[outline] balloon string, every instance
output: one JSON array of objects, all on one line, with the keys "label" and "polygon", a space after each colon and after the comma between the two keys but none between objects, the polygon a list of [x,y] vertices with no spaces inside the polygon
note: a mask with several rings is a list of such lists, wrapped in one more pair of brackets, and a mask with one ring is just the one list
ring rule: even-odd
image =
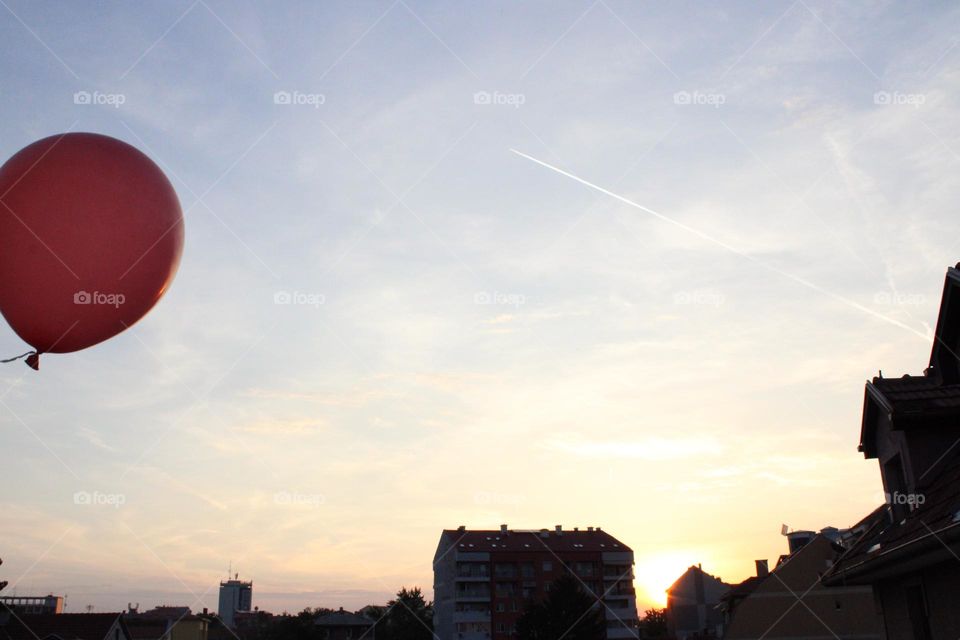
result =
[{"label": "balloon string", "polygon": [[8,363],[13,362],[20,359],[38,353],[35,351],[29,351],[25,353],[8,359],[0,360],[0,363]]}]

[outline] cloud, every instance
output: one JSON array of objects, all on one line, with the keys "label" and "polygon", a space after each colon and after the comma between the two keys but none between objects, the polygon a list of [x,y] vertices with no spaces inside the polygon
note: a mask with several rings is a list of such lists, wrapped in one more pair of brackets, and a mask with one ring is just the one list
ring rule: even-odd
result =
[{"label": "cloud", "polygon": [[[478,3],[465,32],[462,12],[438,3],[423,18],[484,81],[478,81],[400,4],[358,42],[384,9],[352,3],[317,9],[300,25],[277,13],[264,23],[255,9],[216,7],[225,23],[284,79],[281,84],[200,4],[115,87],[114,79],[178,17],[158,4],[117,4],[104,21],[70,8],[59,23],[26,2],[21,16],[90,84],[129,95],[122,109],[82,109],[70,102],[75,80],[15,23],[4,68],[5,95],[24,106],[0,123],[4,152],[72,123],[143,145],[169,169],[186,210],[200,193],[207,204],[187,211],[187,241],[180,272],[162,302],[134,328],[86,352],[46,357],[43,375],[24,377],[3,400],[31,429],[4,416],[7,474],[19,482],[4,504],[8,566],[23,571],[72,523],[78,525],[37,568],[51,591],[72,581],[110,586],[73,595],[116,608],[167,571],[116,524],[124,521],[194,585],[213,586],[231,558],[256,573],[265,604],[274,610],[329,603],[389,580],[385,593],[428,576],[437,531],[459,523],[495,527],[501,511],[537,527],[563,512],[606,528],[637,548],[664,549],[679,538],[705,558],[729,558],[732,564],[782,552],[775,528],[764,538],[769,513],[800,509],[855,521],[878,486],[875,469],[855,453],[863,379],[874,372],[920,372],[929,344],[807,288],[508,153],[518,147],[714,236],[748,254],[870,306],[877,291],[924,296],[925,304],[882,309],[917,325],[934,322],[943,269],[957,253],[958,49],[952,49],[957,10],[889,4],[862,9],[810,6],[881,77],[878,81],[802,4],[753,10],[653,11],[641,3],[595,9],[556,43],[583,8],[506,5],[495,15]],[[31,430],[84,479],[80,488],[101,486],[130,494],[118,512],[62,508],[72,480]],[[621,503],[637,485],[652,489],[665,524],[655,532]],[[523,91],[523,107],[478,109],[470,97],[478,90]],[[312,486],[329,498],[322,508],[277,509],[274,492],[310,492]],[[277,89],[326,92],[321,109],[272,104]],[[677,106],[675,91],[722,91],[723,107]],[[877,90],[924,93],[923,107],[872,104]],[[279,289],[323,293],[323,306],[276,305]],[[476,304],[475,292],[506,292],[516,304]],[[680,78],[665,69],[623,25],[630,25]],[[0,333],[4,353],[23,352],[15,334]],[[524,79],[515,60],[529,63],[550,52]],[[150,468],[120,477],[143,454]],[[356,41],[319,88],[315,81]],[[523,483],[522,515],[510,485]]]},{"label": "cloud", "polygon": [[107,443],[103,440],[99,433],[86,427],[81,427],[76,431],[82,438],[91,444],[105,451],[112,453],[118,453],[121,451],[118,448]]},{"label": "cloud", "polygon": [[252,388],[244,391],[244,395],[248,397],[269,400],[305,401],[328,406],[351,407],[360,407],[381,400],[398,397],[399,394],[381,389],[362,389],[358,388],[334,391],[301,391],[277,389]]},{"label": "cloud", "polygon": [[582,436],[567,437],[549,442],[547,448],[580,457],[601,458],[626,458],[653,461],[667,461],[715,456],[722,453],[723,449],[718,440],[710,436],[660,437],[649,437],[641,440],[607,441],[590,440]]},{"label": "cloud", "polygon": [[322,419],[263,419],[243,426],[239,429],[245,432],[258,434],[277,435],[306,434],[325,430],[329,425],[327,421]]}]

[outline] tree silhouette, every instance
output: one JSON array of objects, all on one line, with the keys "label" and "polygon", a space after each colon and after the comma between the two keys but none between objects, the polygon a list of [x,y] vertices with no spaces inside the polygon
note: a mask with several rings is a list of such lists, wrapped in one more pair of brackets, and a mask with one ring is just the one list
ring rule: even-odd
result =
[{"label": "tree silhouette", "polygon": [[582,640],[604,640],[606,636],[606,622],[602,605],[598,598],[585,592],[576,578],[569,574],[565,574],[551,584],[545,599],[528,607],[518,621],[517,632],[520,640]]},{"label": "tree silhouette", "polygon": [[415,587],[410,590],[403,588],[398,592],[395,599],[388,602],[386,613],[377,622],[375,634],[378,640],[433,640],[434,636],[432,624],[432,604],[425,601],[420,587]]},{"label": "tree silhouette", "polygon": [[665,608],[651,608],[645,612],[644,616],[640,622],[640,625],[645,637],[652,638],[664,638],[668,636],[668,628]]},{"label": "tree silhouette", "polygon": [[225,635],[231,638],[235,635],[239,635],[243,640],[322,640],[324,635],[322,629],[315,624],[317,616],[332,612],[332,609],[307,607],[295,615],[281,615],[270,618],[267,614],[261,612],[234,633],[225,629]]}]

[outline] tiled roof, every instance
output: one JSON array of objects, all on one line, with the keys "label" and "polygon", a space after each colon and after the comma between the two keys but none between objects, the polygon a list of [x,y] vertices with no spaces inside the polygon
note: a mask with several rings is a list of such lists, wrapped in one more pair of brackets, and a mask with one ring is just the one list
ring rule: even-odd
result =
[{"label": "tiled roof", "polygon": [[697,573],[702,574],[705,580],[712,581],[728,587],[731,585],[723,582],[721,578],[703,571],[701,566],[692,565],[678,578],[674,582],[671,586],[666,589],[667,593],[678,593],[694,579]]},{"label": "tiled roof", "polygon": [[729,601],[734,599],[743,598],[751,594],[768,576],[752,576],[738,584],[734,585],[720,598],[725,601]]},{"label": "tiled roof", "polygon": [[466,530],[462,531],[453,529],[443,531],[443,539],[454,544],[459,551],[535,551],[572,552],[576,551],[607,552],[633,552],[630,548],[605,531],[596,529],[589,531],[582,529],[578,531],[564,530],[559,533],[552,529],[535,531],[529,530],[508,530],[505,534],[499,530]]},{"label": "tiled roof", "polygon": [[153,619],[147,619],[127,618],[126,624],[132,640],[157,640],[163,637],[167,630],[167,622],[163,620]]},{"label": "tiled roof", "polygon": [[53,636],[65,640],[104,640],[121,613],[96,613],[76,614],[59,614],[11,615],[7,625],[0,627],[0,640],[41,640]]},{"label": "tiled roof", "polygon": [[914,410],[935,409],[948,409],[960,407],[960,385],[941,385],[938,379],[925,376],[904,376],[900,378],[874,378],[871,384],[889,404],[895,413]]},{"label": "tiled roof", "polygon": [[899,523],[890,523],[886,505],[882,505],[864,519],[867,531],[837,562],[829,573],[829,578],[841,579],[844,575],[886,565],[890,553],[904,550],[911,545],[917,545],[921,542],[934,548],[956,539],[960,534],[960,446],[943,462],[937,474],[917,489],[917,493],[924,496],[924,503],[913,510]]},{"label": "tiled roof", "polygon": [[936,377],[906,375],[900,378],[875,378],[866,384],[866,388],[859,449],[868,458],[877,457],[876,433],[879,415],[889,415],[892,419],[892,428],[900,430],[918,426],[942,428],[953,428],[960,417],[960,384],[944,384]]}]

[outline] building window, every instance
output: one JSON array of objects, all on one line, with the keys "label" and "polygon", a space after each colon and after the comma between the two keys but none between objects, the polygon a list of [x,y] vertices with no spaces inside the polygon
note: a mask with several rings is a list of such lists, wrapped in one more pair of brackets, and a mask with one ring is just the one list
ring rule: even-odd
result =
[{"label": "building window", "polygon": [[505,611],[505,608],[504,603],[500,602],[499,601],[496,605],[496,612],[501,613]]},{"label": "building window", "polygon": [[544,572],[548,572],[552,571],[552,562],[550,561],[543,561],[542,565],[542,569]]}]

